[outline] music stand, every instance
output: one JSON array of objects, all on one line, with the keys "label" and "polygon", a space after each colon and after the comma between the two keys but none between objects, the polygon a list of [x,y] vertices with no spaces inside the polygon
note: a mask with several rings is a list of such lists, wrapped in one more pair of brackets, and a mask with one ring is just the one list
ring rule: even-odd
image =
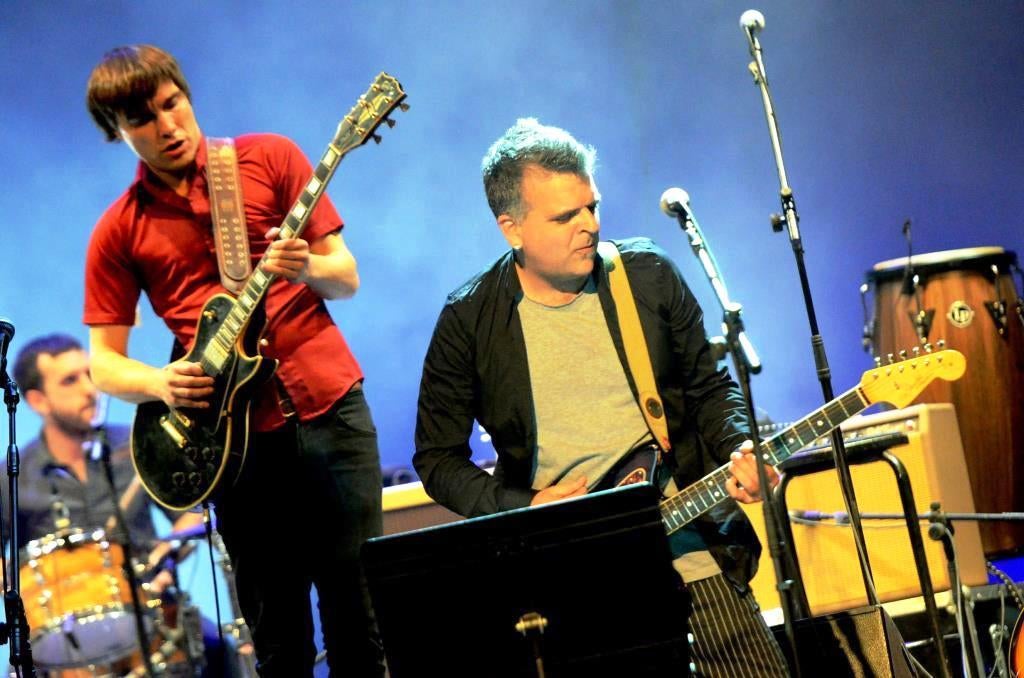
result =
[{"label": "music stand", "polygon": [[[523,677],[527,676],[688,675],[687,619],[690,603],[672,561],[658,505],[658,494],[650,484],[637,484],[560,502],[369,540],[362,549],[363,562],[392,678],[419,676]],[[517,631],[517,624],[530,626],[533,613],[548,621],[541,635],[535,630]]]}]

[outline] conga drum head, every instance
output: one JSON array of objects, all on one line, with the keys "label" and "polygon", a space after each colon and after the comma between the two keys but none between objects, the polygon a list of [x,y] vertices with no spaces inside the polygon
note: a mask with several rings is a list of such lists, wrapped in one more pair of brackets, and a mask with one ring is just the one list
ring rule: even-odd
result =
[{"label": "conga drum head", "polygon": [[[866,273],[866,282],[874,288],[875,314],[872,324],[872,346],[876,355],[894,354],[922,344],[919,333],[925,332],[927,342],[945,341],[948,347],[962,352],[967,360],[967,372],[958,382],[934,381],[916,400],[925,403],[951,402],[955,405],[976,510],[982,512],[1006,512],[1020,510],[1024,503],[1024,328],[1017,312],[1018,294],[1011,272],[1017,265],[1016,254],[999,247],[977,247],[914,255],[908,265],[907,257],[882,261]],[[989,522],[980,524],[984,550],[989,556],[1024,549],[1024,528],[1020,524]]]}]

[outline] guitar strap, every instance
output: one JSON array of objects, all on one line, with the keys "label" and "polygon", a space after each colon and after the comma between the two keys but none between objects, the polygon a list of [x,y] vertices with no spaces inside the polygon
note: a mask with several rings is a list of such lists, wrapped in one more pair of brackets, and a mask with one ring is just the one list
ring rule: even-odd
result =
[{"label": "guitar strap", "polygon": [[671,446],[664,409],[657,389],[646,341],[642,329],[635,301],[620,254],[616,246],[608,241],[600,241],[597,248],[606,269],[623,340],[628,366],[635,381],[642,413],[650,431],[663,455],[671,455]]},{"label": "guitar strap", "polygon": [[240,292],[252,271],[248,237],[246,228],[244,208],[242,201],[236,149],[232,138],[221,138],[207,137],[207,175],[212,223],[222,286],[234,294]]}]

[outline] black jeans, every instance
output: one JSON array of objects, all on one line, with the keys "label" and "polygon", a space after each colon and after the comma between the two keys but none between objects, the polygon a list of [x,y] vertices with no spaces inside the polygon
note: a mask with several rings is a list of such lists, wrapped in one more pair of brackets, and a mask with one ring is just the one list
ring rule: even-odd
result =
[{"label": "black jeans", "polygon": [[233,563],[241,608],[253,636],[261,676],[311,676],[315,652],[310,594],[312,584],[317,587],[321,625],[332,676],[383,676],[383,655],[364,577],[359,562],[359,550],[364,540],[382,534],[380,461],[374,424],[362,390],[356,387],[339,400],[327,413],[310,422],[290,423],[276,431],[251,435],[248,454],[238,483],[216,506],[219,530]]}]

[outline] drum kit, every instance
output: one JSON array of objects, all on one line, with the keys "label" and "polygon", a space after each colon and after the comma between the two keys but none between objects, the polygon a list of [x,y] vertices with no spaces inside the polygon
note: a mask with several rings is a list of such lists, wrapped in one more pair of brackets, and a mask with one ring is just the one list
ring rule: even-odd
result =
[{"label": "drum kit", "polygon": [[[200,614],[185,592],[171,589],[159,593],[148,583],[140,585],[141,610],[135,611],[129,581],[125,574],[123,547],[108,538],[104,529],[67,528],[28,543],[23,554],[21,572],[22,593],[37,674],[54,678],[74,678],[148,675],[140,649],[138,623],[142,622],[149,643],[148,657],[152,675],[182,677],[199,675],[206,664]],[[256,676],[249,633],[237,608],[237,597],[231,594],[234,621],[224,625],[225,636],[232,638],[225,649],[237,668],[231,675]],[[230,593],[234,594],[233,573],[219,536],[214,532],[214,549]],[[194,529],[168,535],[163,542],[178,542],[204,534]],[[152,566],[135,562],[135,571],[142,579],[152,572]]]}]

